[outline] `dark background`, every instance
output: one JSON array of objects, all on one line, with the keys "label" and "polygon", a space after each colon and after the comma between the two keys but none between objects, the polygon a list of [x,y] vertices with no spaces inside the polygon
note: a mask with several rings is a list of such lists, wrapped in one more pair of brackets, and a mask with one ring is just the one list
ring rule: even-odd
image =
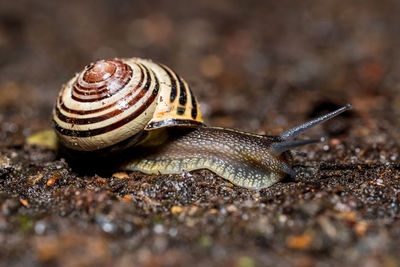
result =
[{"label": "dark background", "polygon": [[[195,262],[199,265],[219,264],[244,266],[265,265],[297,266],[353,264],[395,266],[400,264],[399,179],[400,93],[400,2],[396,0],[249,1],[29,1],[0,1],[0,204],[0,256],[3,263],[37,266],[42,264],[79,265],[183,265]],[[44,148],[27,146],[24,139],[34,132],[49,128],[52,106],[62,84],[89,63],[104,58],[135,56],[152,59],[170,66],[190,83],[208,125],[230,127],[253,132],[274,134],[347,103],[353,104],[353,110],[303,135],[309,137],[324,135],[333,138],[327,144],[303,148],[310,155],[296,160],[295,170],[299,173],[299,179],[280,183],[259,192],[238,188],[206,171],[194,172],[193,177],[131,174],[124,179],[77,173],[53,152]],[[55,177],[56,182],[49,187],[48,180]],[[126,194],[133,198],[126,202]]]}]

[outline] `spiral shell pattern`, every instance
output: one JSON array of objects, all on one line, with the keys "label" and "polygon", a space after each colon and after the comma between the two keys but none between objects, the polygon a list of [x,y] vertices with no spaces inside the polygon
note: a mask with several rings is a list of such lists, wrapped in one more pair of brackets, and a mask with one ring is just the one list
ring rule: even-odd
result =
[{"label": "spiral shell pattern", "polygon": [[172,126],[183,126],[196,127],[202,124],[202,119],[197,102],[188,84],[173,71],[167,67],[148,60],[137,58],[119,59],[102,60],[89,65],[64,85],[59,95],[53,114],[54,125],[61,144],[70,149],[84,151],[93,151],[109,147],[130,140],[140,141],[145,131]]}]

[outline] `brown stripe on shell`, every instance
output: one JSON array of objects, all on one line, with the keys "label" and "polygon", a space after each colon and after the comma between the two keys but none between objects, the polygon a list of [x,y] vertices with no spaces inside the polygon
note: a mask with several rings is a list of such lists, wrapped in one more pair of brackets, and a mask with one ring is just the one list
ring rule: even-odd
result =
[{"label": "brown stripe on shell", "polygon": [[[59,119],[64,122],[73,124],[82,125],[100,122],[105,120],[116,116],[122,113],[127,109],[128,109],[136,103],[142,98],[144,97],[147,91],[147,90],[142,89],[135,97],[130,100],[127,104],[122,107],[121,106],[107,113],[100,116],[87,118],[81,118],[69,117],[62,114],[58,108],[57,106],[56,109],[56,114]],[[121,100],[116,101],[118,102],[123,101],[129,97],[125,97]]]},{"label": "brown stripe on shell", "polygon": [[[130,68],[130,66],[124,63],[120,60],[112,60],[104,60],[96,62],[92,67],[86,68],[83,72],[79,77],[79,79],[82,84],[84,89],[92,90],[97,88],[99,84],[107,83],[107,80],[113,76],[120,77],[120,73],[121,74],[127,73]],[[111,70],[106,66],[112,66],[111,72],[106,71],[99,74],[98,72],[94,73],[92,71],[94,66],[103,66],[107,70]]]},{"label": "brown stripe on shell", "polygon": [[190,86],[189,85],[188,89],[191,97],[192,107],[191,115],[193,119],[196,119],[198,114],[197,106],[197,102],[191,90]]},{"label": "brown stripe on shell", "polygon": [[177,77],[179,85],[180,92],[179,99],[179,104],[183,105],[184,106],[186,105],[187,101],[187,96],[186,87],[183,82],[181,78],[177,75]]},{"label": "brown stripe on shell", "polygon": [[78,88],[82,90],[82,91],[89,92],[96,91],[100,89],[106,88],[109,83],[114,81],[110,79],[120,78],[118,79],[124,78],[128,78],[126,74],[127,73],[131,72],[131,69],[129,65],[125,64],[120,64],[117,62],[118,63],[118,67],[113,75],[108,74],[106,77],[105,73],[103,78],[108,77],[104,80],[98,80],[90,83],[86,81],[81,76],[85,76],[88,71],[86,70],[78,77],[75,83],[77,89]]},{"label": "brown stripe on shell", "polygon": [[[81,86],[83,85],[78,84],[74,84],[73,86],[73,90],[75,94],[76,93],[80,95],[86,96],[87,95],[92,95],[101,94],[108,91],[107,85],[104,85],[100,86],[93,90],[85,90],[88,88]],[[79,90],[82,89],[84,90]]]},{"label": "brown stripe on shell", "polygon": [[[79,102],[93,102],[102,100],[108,98],[117,93],[128,84],[132,76],[132,70],[130,66],[123,63],[119,60],[112,60],[118,65],[124,64],[114,72],[114,75],[108,76],[106,80],[96,80],[97,82],[93,83],[81,84],[79,77],[74,84],[71,98]],[[108,86],[112,83],[115,85],[117,78],[120,82],[120,85],[113,87]],[[96,97],[91,97],[83,98],[79,96],[94,96]],[[83,75],[85,77],[87,69]],[[98,61],[95,65],[100,63]],[[81,89],[83,90],[79,90],[78,87]]]},{"label": "brown stripe on shell", "polygon": [[[108,89],[90,93],[89,92],[80,94],[78,94],[78,92],[74,87],[73,93],[75,93],[70,97],[76,101],[81,102],[92,102],[99,101],[104,99],[109,98],[115,94],[119,92],[118,91],[114,91],[114,93],[110,93]],[[119,89],[120,90],[129,83],[130,78],[126,79]],[[85,96],[90,96],[87,98],[83,98],[76,96],[78,95]],[[89,97],[91,96],[97,96],[95,97]]]},{"label": "brown stripe on shell", "polygon": [[159,86],[159,82],[157,77],[155,75],[155,80],[156,84],[153,92],[146,102],[131,114],[128,116],[112,124],[98,128],[90,130],[71,130],[63,128],[55,122],[54,123],[56,131],[63,135],[69,136],[80,137],[90,137],[110,132],[116,129],[121,127],[130,122],[139,116],[153,103],[156,98],[158,94]]},{"label": "brown stripe on shell", "polygon": [[[66,112],[79,115],[85,115],[92,114],[106,110],[118,104],[120,100],[118,100],[106,106],[97,109],[89,110],[80,110],[72,109],[66,106],[62,100],[62,93],[61,93],[58,99],[58,104],[56,107]],[[142,87],[145,77],[144,71],[143,69],[145,68],[142,64],[138,63],[137,62],[137,66],[140,68],[141,72],[141,77],[136,87],[123,97],[123,99],[129,98],[135,92]],[[150,79],[147,79],[144,90],[149,90],[147,89],[150,85]],[[148,70],[146,67],[146,71],[147,77],[151,76],[150,75]]]},{"label": "brown stripe on shell", "polygon": [[177,94],[177,83],[175,78],[174,77],[173,73],[169,68],[164,65],[160,64],[160,65],[167,74],[169,77],[171,84],[170,103],[174,102],[175,99]]},{"label": "brown stripe on shell", "polygon": [[[84,84],[79,83],[80,79],[79,76],[74,84],[74,90],[76,90],[82,94],[83,95],[84,95],[106,89],[107,91],[107,85],[111,83],[112,81],[111,82],[106,80],[97,82],[90,83],[84,82]],[[121,76],[121,74],[129,73],[132,74],[132,70],[130,66],[126,64],[125,64],[119,69],[119,73],[116,74],[117,78],[129,79],[128,80],[128,82],[130,77],[125,75],[126,76]],[[109,76],[108,79],[112,78],[112,76]]]}]

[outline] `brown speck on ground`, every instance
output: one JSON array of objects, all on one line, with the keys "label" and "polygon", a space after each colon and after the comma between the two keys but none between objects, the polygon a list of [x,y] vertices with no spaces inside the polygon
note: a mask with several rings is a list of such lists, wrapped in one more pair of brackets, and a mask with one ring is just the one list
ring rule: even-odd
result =
[{"label": "brown speck on ground", "polygon": [[[400,144],[400,34],[400,2],[387,0],[287,1],[122,1],[100,0],[56,2],[55,1],[0,1],[0,265],[9,266],[400,266]],[[255,191],[237,187],[205,170],[173,175],[84,171],[76,169],[53,149],[30,145],[26,138],[36,132],[51,128],[51,111],[61,85],[91,61],[115,57],[144,57],[166,64],[185,78],[196,95],[208,125],[228,127],[257,133],[274,134],[351,102],[354,109],[304,134],[302,138],[327,137],[328,141],[298,149],[309,155],[295,158],[294,168],[299,178],[285,180],[263,190]]]}]

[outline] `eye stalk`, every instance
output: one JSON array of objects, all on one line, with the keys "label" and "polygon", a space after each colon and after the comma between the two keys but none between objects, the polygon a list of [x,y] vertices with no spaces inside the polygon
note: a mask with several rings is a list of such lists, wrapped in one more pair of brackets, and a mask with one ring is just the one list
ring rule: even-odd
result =
[{"label": "eye stalk", "polygon": [[292,139],[303,132],[330,119],[335,117],[344,112],[352,108],[352,104],[346,104],[346,105],[332,112],[307,122],[300,125],[292,128],[280,134],[280,137],[284,140],[288,140]]}]

